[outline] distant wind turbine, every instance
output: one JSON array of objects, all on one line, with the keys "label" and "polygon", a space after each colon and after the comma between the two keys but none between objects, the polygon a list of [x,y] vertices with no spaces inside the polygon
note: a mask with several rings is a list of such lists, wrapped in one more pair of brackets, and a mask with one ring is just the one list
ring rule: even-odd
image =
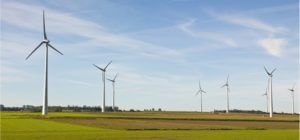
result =
[{"label": "distant wind turbine", "polygon": [[291,91],[292,101],[292,114],[294,114],[294,93],[295,83],[293,87],[293,88],[287,90]]},{"label": "distant wind turbine", "polygon": [[43,10],[43,32],[44,38],[42,42],[26,57],[26,61],[41,45],[42,47],[42,44],[45,44],[45,69],[44,90],[43,106],[42,109],[42,115],[47,115],[48,113],[48,47],[52,48],[54,50],[60,54],[63,55],[62,53],[55,48],[50,44],[50,39],[49,41],[46,34],[45,23],[45,15]]},{"label": "distant wind turbine", "polygon": [[230,93],[229,84],[229,80],[228,82],[229,78],[229,74],[228,74],[226,82],[221,88],[226,87],[227,99],[227,106],[226,113],[229,113],[229,91]]},{"label": "distant wind turbine", "polygon": [[97,68],[102,71],[102,75],[103,87],[103,103],[102,101],[103,105],[102,108],[102,112],[105,112],[105,74],[107,67],[113,62],[111,61],[103,68],[101,68],[94,64],[93,65]]},{"label": "distant wind turbine", "polygon": [[109,79],[109,78],[106,79],[112,82],[113,90],[113,111],[115,111],[115,82],[117,81],[115,81],[118,75],[118,72],[113,79]]},{"label": "distant wind turbine", "polygon": [[270,115],[268,116],[272,117],[273,115],[273,98],[272,93],[273,95],[272,84],[272,80],[273,74],[276,69],[275,67],[270,73],[266,68],[265,66],[264,69],[266,72],[269,78],[268,79],[268,89],[271,89],[267,92],[269,92],[269,113]]},{"label": "distant wind turbine", "polygon": [[265,93],[261,96],[266,96],[266,109],[267,107],[266,112],[270,112],[268,110],[269,106],[268,108],[269,103],[268,98],[268,88],[267,86]]},{"label": "distant wind turbine", "polygon": [[196,96],[199,95],[200,92],[201,98],[201,113],[202,111],[202,93],[207,93],[202,89],[201,84],[199,79],[199,89],[196,94]]}]

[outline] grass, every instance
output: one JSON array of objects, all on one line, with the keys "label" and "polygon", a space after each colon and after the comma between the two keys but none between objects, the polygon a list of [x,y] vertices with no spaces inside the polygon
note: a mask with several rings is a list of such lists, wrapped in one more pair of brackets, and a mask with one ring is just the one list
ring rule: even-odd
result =
[{"label": "grass", "polygon": [[24,140],[31,139],[53,139],[57,140],[64,139],[80,140],[78,139],[121,140],[137,139],[146,140],[162,140],[166,139],[175,140],[191,140],[195,139],[212,140],[266,140],[270,139],[275,140],[299,140],[299,121],[298,116],[289,116],[277,115],[271,119],[261,115],[245,114],[209,114],[177,112],[165,112],[161,113],[151,112],[133,112],[111,113],[51,113],[46,117],[40,115],[40,113],[16,113],[1,112],[1,139],[7,140],[20,139]]}]

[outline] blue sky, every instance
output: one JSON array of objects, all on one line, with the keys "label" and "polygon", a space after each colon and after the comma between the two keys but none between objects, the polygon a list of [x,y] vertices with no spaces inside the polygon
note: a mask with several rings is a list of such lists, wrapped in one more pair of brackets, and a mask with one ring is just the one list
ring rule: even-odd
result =
[{"label": "blue sky", "polygon": [[[297,0],[258,0],[240,1],[232,0],[220,1],[178,0],[156,0],[152,1],[142,0],[106,0],[72,1],[62,0],[40,1],[2,1],[1,6],[1,103],[10,106],[19,106],[24,104],[41,105],[42,101],[44,54],[44,46],[34,53],[29,60],[25,61],[26,57],[42,39],[42,10],[45,9],[46,15],[46,30],[52,45],[65,54],[61,56],[51,49],[49,56],[49,105],[88,105],[93,106],[102,104],[102,93],[101,72],[92,66],[93,63],[103,67],[108,61],[113,60],[112,65],[108,67],[107,77],[113,77],[116,73],[120,73],[116,83],[116,105],[124,109],[161,108],[167,110],[200,111],[200,97],[194,95],[198,89],[198,81],[201,80],[202,86],[208,92],[203,97],[203,111],[210,111],[214,109],[226,109],[226,90],[220,88],[225,82],[227,74],[230,73],[230,108],[241,109],[254,109],[265,110],[266,99],[262,96],[267,84],[267,77],[263,68],[264,64],[268,69],[277,68],[273,78],[274,88],[274,112],[291,112],[291,95],[287,89],[292,87],[295,82],[298,86],[299,68],[299,4]],[[107,83],[107,105],[112,105],[112,85]],[[296,85],[296,110],[299,110],[298,87]]]}]

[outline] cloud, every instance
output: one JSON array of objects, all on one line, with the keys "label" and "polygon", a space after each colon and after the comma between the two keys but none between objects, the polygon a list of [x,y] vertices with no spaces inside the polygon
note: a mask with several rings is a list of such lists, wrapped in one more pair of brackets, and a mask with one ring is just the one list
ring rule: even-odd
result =
[{"label": "cloud", "polygon": [[271,25],[259,20],[254,18],[250,18],[243,15],[227,14],[218,14],[214,12],[209,12],[210,15],[218,19],[229,23],[238,25],[249,28],[253,29],[262,30],[271,33],[281,33],[287,31],[287,29],[283,27],[275,26]]},{"label": "cloud", "polygon": [[[278,34],[286,33],[288,30],[287,28],[280,26],[275,26],[264,22],[258,19],[239,14],[240,15],[234,14],[223,14],[225,13],[220,14],[212,11],[207,12],[212,16],[219,20],[244,27],[250,29],[254,29],[254,31],[256,31],[260,34],[259,38],[255,39],[255,43],[259,46],[264,48],[265,51],[269,54],[273,56],[279,57],[283,56],[284,53],[286,53],[287,49],[284,49],[288,43],[288,39],[284,38],[277,38],[273,36],[278,36]],[[280,7],[267,8],[263,8],[267,11],[260,11],[262,12],[266,12],[280,10],[285,10],[293,8],[294,7],[288,6],[286,7],[281,9]],[[269,38],[264,37],[264,35],[272,36],[273,37]],[[255,13],[254,9],[253,11],[252,9],[252,13]],[[249,10],[247,14],[251,13]]]},{"label": "cloud", "polygon": [[195,21],[197,20],[193,19],[188,20],[188,21],[177,26],[177,28],[194,37],[205,39],[211,40],[212,41],[216,41],[220,43],[224,43],[225,45],[232,46],[232,47],[237,45],[236,44],[235,42],[232,38],[226,37],[224,36],[219,33],[211,32],[205,32],[195,31],[195,29],[192,29],[192,27],[195,23]]},{"label": "cloud", "polygon": [[258,9],[257,9],[246,11],[246,13],[253,14],[265,14],[279,12],[291,11],[292,10],[298,11],[298,3],[289,3],[289,4],[277,6],[271,7],[265,7]]},{"label": "cloud", "polygon": [[268,38],[260,40],[256,43],[258,43],[258,45],[262,46],[268,53],[274,56],[278,56],[278,57],[282,56],[282,46],[283,48],[286,44],[287,46],[287,41],[285,39],[281,38]]},{"label": "cloud", "polygon": [[183,55],[180,52],[173,49],[161,46],[145,41],[132,38],[125,35],[122,35],[110,32],[109,30],[102,26],[92,21],[85,20],[77,17],[70,14],[46,8],[36,5],[29,5],[20,3],[12,2],[4,2],[2,5],[2,15],[1,22],[6,24],[20,28],[21,30],[33,32],[34,31],[42,33],[42,28],[36,28],[41,26],[42,9],[45,9],[46,13],[46,21],[47,31],[50,36],[51,41],[51,34],[64,35],[65,38],[71,35],[79,37],[77,41],[79,42],[84,41],[88,41],[89,44],[84,45],[86,46],[98,46],[98,48],[101,43],[101,47],[105,47],[112,50],[119,51],[127,53],[149,57],[161,57],[159,58],[168,57],[179,57]]}]

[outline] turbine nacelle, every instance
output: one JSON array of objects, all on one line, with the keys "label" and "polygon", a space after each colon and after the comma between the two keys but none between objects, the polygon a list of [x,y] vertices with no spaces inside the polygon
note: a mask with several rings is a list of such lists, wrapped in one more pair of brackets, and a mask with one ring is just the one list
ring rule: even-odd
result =
[{"label": "turbine nacelle", "polygon": [[118,73],[117,73],[114,78],[115,79],[110,79],[108,78],[106,79],[112,82],[115,83],[115,81],[118,75]]},{"label": "turbine nacelle", "polygon": [[114,80],[107,78],[107,80],[112,82],[115,83],[115,80]]},{"label": "turbine nacelle", "polygon": [[289,91],[294,92],[294,89],[288,89]]},{"label": "turbine nacelle", "polygon": [[269,77],[272,77],[274,72],[276,69],[275,67],[271,72],[268,71],[265,66],[264,67],[264,68],[266,72]]},{"label": "turbine nacelle", "polygon": [[226,83],[227,84],[224,84],[221,88],[225,87],[229,87],[230,86]]},{"label": "turbine nacelle", "polygon": [[196,94],[197,96],[200,92],[200,94],[205,93],[207,93],[202,89],[201,84],[199,80],[199,89]]},{"label": "turbine nacelle", "polygon": [[225,87],[229,88],[229,73],[226,80],[226,83],[222,86],[221,87],[221,88]]},{"label": "turbine nacelle", "polygon": [[295,83],[291,89],[287,89],[293,93],[294,91],[295,85]]},{"label": "turbine nacelle", "polygon": [[113,62],[111,60],[104,68],[100,68],[100,67],[94,64],[93,65],[100,70],[104,72],[106,72],[107,67]]},{"label": "turbine nacelle", "polygon": [[45,39],[41,42],[48,44],[46,43],[50,43],[50,40],[46,39]]}]

